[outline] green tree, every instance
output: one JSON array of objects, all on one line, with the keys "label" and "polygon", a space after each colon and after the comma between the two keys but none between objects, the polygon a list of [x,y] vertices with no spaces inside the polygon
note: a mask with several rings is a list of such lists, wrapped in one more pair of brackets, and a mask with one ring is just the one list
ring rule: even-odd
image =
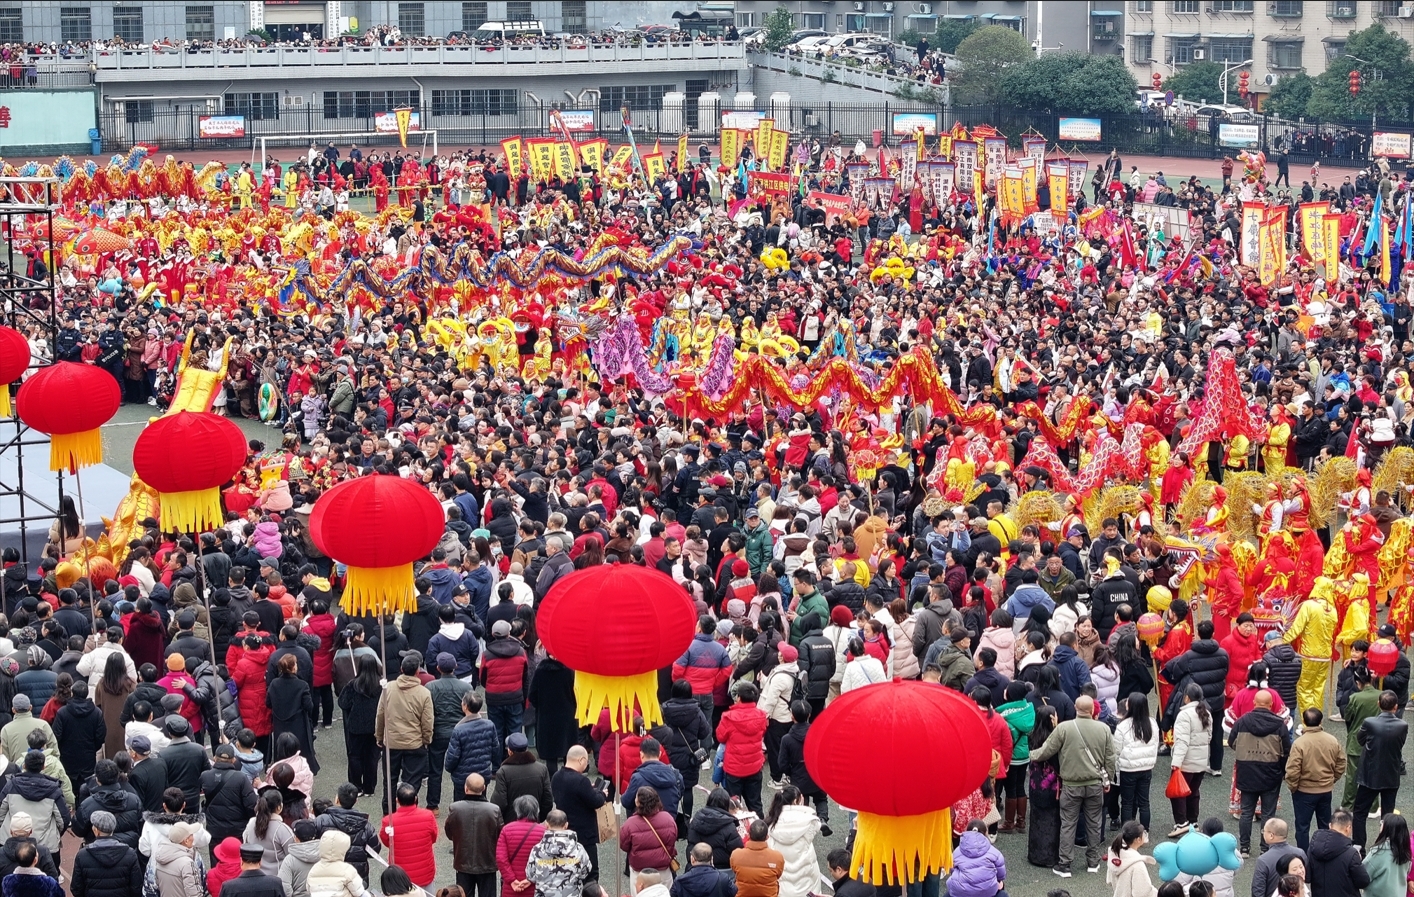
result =
[{"label": "green tree", "polygon": [[1113,56],[1097,56],[1081,53],[1048,53],[1005,71],[1001,83],[1002,102],[1019,108],[1089,115],[1134,113],[1137,84],[1121,60]]},{"label": "green tree", "polygon": [[955,54],[960,44],[979,29],[980,25],[975,20],[940,19],[935,33],[931,41],[932,48],[948,54]]},{"label": "green tree", "polygon": [[1284,77],[1278,81],[1269,94],[1263,106],[1265,113],[1286,119],[1295,120],[1305,115],[1315,87],[1316,80],[1304,72]]},{"label": "green tree", "polygon": [[1033,49],[1022,34],[1004,26],[989,26],[980,29],[959,44],[957,50],[958,66],[961,70],[954,75],[954,97],[960,105],[990,104],[1000,101],[1002,97],[1001,85],[1003,76],[1010,69],[1034,59]]},{"label": "green tree", "polygon": [[791,42],[791,38],[794,31],[794,25],[791,12],[786,7],[778,7],[766,15],[763,25],[765,35],[764,40],[764,47],[770,52],[778,52]]},{"label": "green tree", "polygon": [[[1407,120],[1410,90],[1414,88],[1414,66],[1411,62],[1411,49],[1408,42],[1378,24],[1361,31],[1351,33],[1346,43],[1344,55],[1332,60],[1325,71],[1316,78],[1305,114],[1317,118],[1346,121],[1366,118],[1373,114],[1388,119]],[[1362,73],[1363,81],[1359,94],[1352,98],[1349,92],[1349,74],[1356,69]]]},{"label": "green tree", "polygon": [[[1223,65],[1213,62],[1199,62],[1186,65],[1164,82],[1164,89],[1173,91],[1175,95],[1193,103],[1222,103],[1223,93],[1220,81],[1224,69]],[[1229,97],[1237,96],[1236,69],[1229,73]]]}]

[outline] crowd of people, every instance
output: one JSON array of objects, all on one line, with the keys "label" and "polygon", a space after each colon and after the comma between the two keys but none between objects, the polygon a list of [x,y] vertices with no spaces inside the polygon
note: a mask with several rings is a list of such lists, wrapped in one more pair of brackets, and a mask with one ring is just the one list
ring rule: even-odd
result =
[{"label": "crowd of people", "polygon": [[[430,249],[540,247],[583,256],[602,233],[650,249],[672,234],[693,235],[692,260],[646,273],[495,293],[502,314],[533,317],[504,356],[461,354],[438,337],[449,321],[477,323],[493,291],[448,299],[435,291],[282,310],[220,279],[222,266],[252,277],[297,255],[278,235],[238,237],[216,255],[170,236],[89,262],[58,259],[62,327],[52,348],[34,331],[34,354],[101,365],[125,386],[128,401],[167,405],[185,368],[220,373],[214,409],[276,426],[224,494],[226,525],[193,538],[138,519],[110,576],[73,561],[85,524],[67,504],[37,564],[6,554],[0,650],[3,857],[6,897],[52,874],[66,829],[84,837],[70,886],[76,897],[242,893],[358,897],[371,881],[367,847],[392,853],[380,889],[394,896],[447,879],[441,835],[465,897],[593,894],[604,860],[650,897],[807,897],[825,877],[843,897],[903,891],[856,881],[847,852],[816,853],[815,839],[852,826],[813,779],[803,754],[811,723],[840,695],[898,676],[961,690],[987,722],[996,759],[989,779],[952,809],[956,844],[948,893],[989,897],[1006,886],[1006,865],[993,839],[1025,839],[1027,859],[1064,877],[1103,866],[1118,893],[1147,895],[1152,780],[1164,753],[1174,771],[1171,838],[1222,835],[1223,821],[1197,818],[1207,776],[1229,777],[1240,846],[1264,875],[1252,895],[1393,894],[1409,875],[1408,829],[1394,811],[1407,725],[1408,659],[1376,686],[1364,655],[1376,638],[1407,639],[1394,617],[1346,644],[1336,702],[1350,736],[1338,741],[1303,685],[1330,659],[1336,616],[1329,590],[1294,597],[1301,610],[1278,624],[1249,612],[1262,578],[1242,584],[1221,550],[1190,605],[1164,535],[1238,543],[1221,502],[1181,524],[1182,484],[1212,476],[1236,493],[1244,473],[1316,478],[1321,462],[1349,455],[1365,473],[1341,500],[1342,513],[1389,536],[1407,496],[1370,489],[1369,470],[1412,442],[1408,274],[1382,278],[1379,259],[1342,257],[1318,272],[1297,241],[1273,284],[1237,260],[1240,204],[1268,196],[1265,180],[1185,185],[1186,239],[1132,216],[1118,153],[1049,233],[996,217],[959,192],[937,202],[913,188],[834,217],[801,192],[751,194],[736,172],[697,162],[656,184],[532,182],[485,152],[486,192],[465,202],[509,214],[496,229],[420,193],[425,212],[311,229],[300,252],[333,265],[381,255],[408,267]],[[660,676],[664,722],[623,733],[575,723],[574,675],[536,637],[536,607],[568,572],[606,564],[648,565],[672,577],[697,605],[700,625],[689,650]],[[417,569],[415,608],[394,618],[340,612],[341,567],[310,538],[307,515],[328,487],[367,474],[425,483],[446,509],[446,534]],[[821,395],[797,406],[764,386],[727,411],[711,411],[706,358],[727,330],[747,357],[795,342],[775,359],[798,390],[842,359],[871,383],[919,351],[931,357],[957,408],[928,408],[918,396]],[[1139,427],[1173,449],[1168,467],[1131,478],[1146,499],[1093,519],[1055,484],[1090,469],[1110,428]],[[614,313],[643,323],[646,345],[671,321],[678,351],[662,359],[675,387],[654,393],[646,372],[599,371],[580,322]],[[1203,399],[1228,388],[1248,413],[1275,421],[1259,441],[1207,429],[1202,451],[1178,450],[1205,420]],[[816,187],[848,193],[845,165],[868,157],[832,142],[802,163]],[[1379,179],[1329,197],[1349,244],[1367,227]],[[131,203],[157,223],[217,214],[172,203]],[[1019,503],[1056,490],[1060,516],[1019,524]],[[195,287],[155,303],[142,287],[177,268]],[[1372,567],[1370,609],[1406,588]],[[1284,783],[1296,812],[1295,845],[1275,810]],[[348,768],[327,762],[337,705]],[[1276,561],[1283,522],[1261,530],[1260,556]],[[1392,177],[1384,210],[1393,222],[1409,192]],[[1179,885],[1224,893],[1224,868]],[[1077,396],[1093,402],[1086,427],[1066,428]],[[1162,611],[1163,633],[1141,638],[1139,620]],[[1384,816],[1371,846],[1365,820],[1377,801]],[[1114,229],[1085,231],[1103,212]]]}]

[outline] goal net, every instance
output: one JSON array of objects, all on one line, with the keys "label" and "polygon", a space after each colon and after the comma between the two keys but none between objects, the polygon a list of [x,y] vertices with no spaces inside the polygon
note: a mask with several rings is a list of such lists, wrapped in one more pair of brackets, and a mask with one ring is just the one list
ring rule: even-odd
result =
[{"label": "goal net", "polygon": [[[334,142],[343,156],[351,144],[357,144],[361,147],[382,147],[401,148],[398,134],[381,131],[367,132],[351,132],[260,136],[253,146],[252,167],[258,172],[263,171],[270,151],[281,148],[297,148],[303,155],[312,146],[320,153],[329,142]],[[425,160],[430,144],[431,156],[438,154],[438,133],[436,129],[408,131],[408,148],[420,144],[419,153]]]}]

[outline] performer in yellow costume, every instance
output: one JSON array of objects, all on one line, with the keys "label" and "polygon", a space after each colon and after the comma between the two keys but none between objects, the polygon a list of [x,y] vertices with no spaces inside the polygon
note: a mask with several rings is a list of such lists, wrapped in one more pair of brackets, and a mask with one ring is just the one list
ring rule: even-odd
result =
[{"label": "performer in yellow costume", "polygon": [[1311,595],[1302,602],[1293,623],[1283,636],[1283,640],[1293,645],[1302,660],[1302,671],[1297,686],[1298,710],[1303,713],[1308,708],[1323,709],[1325,684],[1328,678],[1337,623],[1337,613],[1333,603],[1334,581],[1322,575],[1316,578]]}]

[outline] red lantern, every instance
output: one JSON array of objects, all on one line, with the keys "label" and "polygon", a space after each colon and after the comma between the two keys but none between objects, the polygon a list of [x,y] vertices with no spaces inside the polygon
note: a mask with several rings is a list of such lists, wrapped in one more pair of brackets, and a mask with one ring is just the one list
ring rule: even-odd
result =
[{"label": "red lantern", "polygon": [[17,412],[26,425],[51,437],[50,469],[55,471],[67,469],[73,474],[80,468],[101,463],[103,459],[99,428],[111,419],[121,405],[121,394],[117,381],[103,369],[94,366],[68,362],[57,362],[34,373],[21,387],[17,396]]},{"label": "red lantern", "polygon": [[1381,638],[1371,644],[1366,655],[1366,663],[1371,675],[1381,679],[1394,671],[1399,655],[1399,648],[1391,639]]},{"label": "red lantern", "polygon": [[1161,73],[1154,72],[1151,77],[1152,88],[1157,91],[1161,89],[1163,81]]},{"label": "red lantern", "polygon": [[1356,96],[1360,91],[1362,83],[1362,78],[1361,73],[1357,70],[1352,70],[1349,75],[1349,91],[1352,97]]},{"label": "red lantern", "polygon": [[606,705],[615,731],[629,730],[635,709],[650,726],[663,721],[657,698],[657,671],[674,663],[693,642],[698,614],[683,588],[667,575],[655,569],[631,565],[596,566],[571,573],[554,584],[536,614],[536,629],[548,652],[576,672],[575,685],[579,722],[586,725],[595,721]]},{"label": "red lantern", "polygon": [[[991,771],[992,747],[989,732],[975,704],[957,692],[933,683],[897,680],[857,689],[832,702],[810,728],[803,752],[810,777],[837,802],[859,812],[852,868],[863,868],[862,879],[876,884],[919,881],[924,875],[951,867],[951,806],[977,789]],[[946,764],[946,773],[920,776],[910,773],[918,756],[937,758]],[[869,774],[861,774],[861,759],[866,757]]]},{"label": "red lantern", "polygon": [[0,326],[0,417],[13,417],[8,386],[22,376],[29,366],[31,359],[30,347],[26,338],[18,331],[10,327]]},{"label": "red lantern", "polygon": [[244,435],[237,425],[228,419],[212,413],[183,411],[158,418],[148,425],[137,439],[133,452],[134,469],[141,479],[159,494],[163,530],[188,533],[198,533],[219,526],[223,520],[219,489],[240,471],[247,458],[247,447]]},{"label": "red lantern", "polygon": [[1156,646],[1163,637],[1165,630],[1165,625],[1162,615],[1154,613],[1144,613],[1137,622],[1137,627],[1139,638],[1152,648]]},{"label": "red lantern", "polygon": [[316,500],[309,522],[309,532],[317,548],[348,567],[342,605],[349,615],[392,613],[416,607],[412,563],[430,554],[445,532],[445,513],[439,501],[425,488],[409,480],[389,475],[370,475],[339,484]]}]

